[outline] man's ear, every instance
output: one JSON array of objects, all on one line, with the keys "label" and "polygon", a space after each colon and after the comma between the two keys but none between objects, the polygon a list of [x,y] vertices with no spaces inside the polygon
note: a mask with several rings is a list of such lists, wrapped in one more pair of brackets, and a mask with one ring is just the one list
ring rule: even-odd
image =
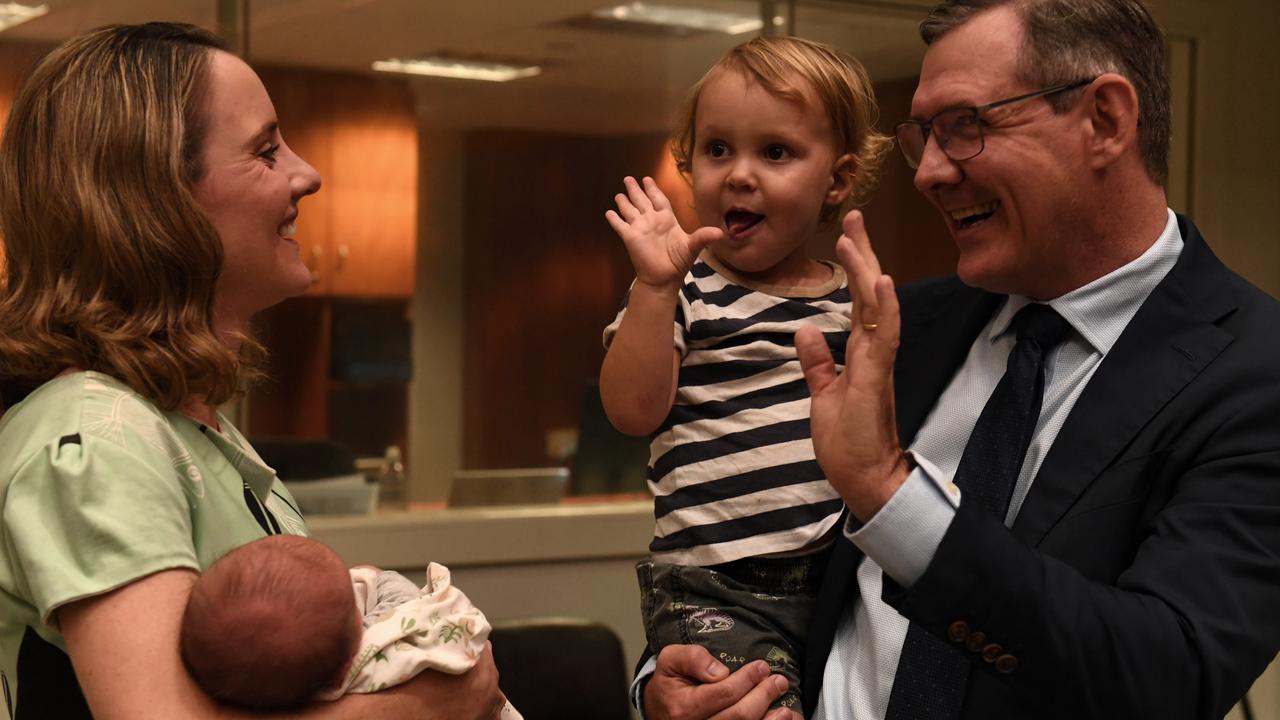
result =
[{"label": "man's ear", "polygon": [[1091,167],[1098,170],[1108,167],[1138,145],[1139,103],[1135,88],[1125,77],[1114,73],[1106,73],[1099,76],[1085,91],[1084,101],[1090,133],[1086,151],[1089,155]]},{"label": "man's ear", "polygon": [[841,206],[852,192],[854,178],[857,171],[857,157],[851,153],[847,153],[837,158],[832,166],[832,182],[824,199],[825,204],[833,206]]}]

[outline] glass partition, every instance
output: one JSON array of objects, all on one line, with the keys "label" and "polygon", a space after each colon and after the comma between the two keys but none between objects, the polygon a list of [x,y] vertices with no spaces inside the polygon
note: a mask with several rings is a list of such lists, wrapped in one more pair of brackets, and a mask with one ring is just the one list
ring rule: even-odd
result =
[{"label": "glass partition", "polygon": [[[48,0],[45,14],[0,33],[0,115],[6,114],[14,89],[34,62],[55,43],[98,24],[161,19],[187,21],[236,35],[274,99],[286,139],[324,177],[324,190],[300,204],[299,239],[314,282],[310,292],[262,314],[258,332],[271,351],[270,380],[253,389],[240,415],[254,440],[335,440],[374,471],[393,468],[377,460],[398,452],[413,500],[440,504],[459,470],[568,467],[570,495],[642,494],[647,440],[618,436],[603,417],[595,384],[603,354],[600,331],[613,317],[633,275],[624,248],[602,218],[625,175],[652,175],[672,197],[685,223],[692,222],[689,190],[668,159],[667,135],[689,87],[727,48],[757,34],[790,32],[834,45],[860,58],[875,79],[883,131],[907,115],[923,48],[915,29],[929,3],[919,0],[757,2],[753,0],[667,0],[661,5],[584,0],[423,3],[416,0]],[[950,272],[956,254],[937,215],[914,191],[907,168],[893,155],[867,208],[868,224],[885,267],[901,281]],[[1191,126],[1196,36],[1185,28],[1174,43],[1177,122]],[[1177,134],[1172,201],[1191,207],[1193,157],[1190,131]],[[493,72],[504,65],[515,77],[501,82],[455,77]],[[409,74],[427,59],[453,77]],[[1168,10],[1173,22],[1196,28],[1193,10]],[[811,248],[816,255],[831,256],[831,237],[823,237]],[[399,72],[377,72],[374,65],[399,60]]]}]

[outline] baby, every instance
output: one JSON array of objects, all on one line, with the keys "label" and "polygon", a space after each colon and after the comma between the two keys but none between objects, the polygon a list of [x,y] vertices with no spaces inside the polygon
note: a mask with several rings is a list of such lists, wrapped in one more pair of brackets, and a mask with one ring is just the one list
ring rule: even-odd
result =
[{"label": "baby", "polygon": [[[339,557],[324,544],[298,535],[275,535],[238,547],[211,565],[196,582],[184,614],[181,635],[181,655],[193,678],[216,700],[256,710],[287,710],[318,700],[333,700],[347,693],[374,692],[405,681],[426,669],[460,675],[472,668],[485,647],[490,626],[482,613],[451,583],[448,569],[434,562],[428,566],[426,587],[419,588],[397,573],[361,566],[348,570]],[[503,720],[519,720],[520,716],[508,702],[502,713]]]},{"label": "baby", "polygon": [[665,195],[651,179],[629,179],[606,218],[624,242],[636,273],[620,314],[604,333],[607,352],[599,381],[606,413],[622,432],[651,435],[649,482],[655,497],[656,527],[648,559],[637,566],[646,634],[653,654],[669,644],[699,643],[731,669],[761,658],[791,683],[776,705],[797,709],[803,638],[843,505],[815,460],[809,429],[809,395],[794,345],[794,332],[805,323],[819,327],[840,367],[850,327],[851,296],[842,267],[809,257],[807,245],[871,190],[890,140],[874,131],[877,110],[867,73],[857,61],[826,46],[797,38],[758,38],[733,48],[696,84],[671,147],[677,166],[690,181],[699,228],[685,232]]}]

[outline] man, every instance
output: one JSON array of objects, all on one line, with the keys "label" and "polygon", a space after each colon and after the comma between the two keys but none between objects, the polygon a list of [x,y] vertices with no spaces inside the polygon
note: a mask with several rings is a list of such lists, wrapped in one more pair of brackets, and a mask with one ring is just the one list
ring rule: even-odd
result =
[{"label": "man", "polygon": [[[815,331],[797,337],[812,394],[813,436],[819,462],[849,508],[850,519],[836,545],[810,633],[803,684],[806,715],[827,720],[962,718],[1222,718],[1280,648],[1280,397],[1280,305],[1226,269],[1211,253],[1192,223],[1165,208],[1170,103],[1159,30],[1137,0],[948,0],[921,25],[927,49],[910,120],[896,131],[919,188],[945,215],[960,251],[958,276],[892,291],[856,214],[847,219],[837,252],[855,282],[859,304],[847,352],[848,371],[839,376]],[[680,646],[663,651],[643,692],[646,718],[761,718],[779,683],[757,664],[730,674],[707,655]]]}]

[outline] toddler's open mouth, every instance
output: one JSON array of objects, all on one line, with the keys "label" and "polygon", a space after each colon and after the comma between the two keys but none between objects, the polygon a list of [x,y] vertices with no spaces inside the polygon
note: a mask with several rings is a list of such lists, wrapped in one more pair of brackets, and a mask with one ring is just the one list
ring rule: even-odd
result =
[{"label": "toddler's open mouth", "polygon": [[737,236],[745,233],[758,224],[764,219],[765,215],[742,210],[731,210],[725,214],[724,222],[727,233],[731,236]]}]

